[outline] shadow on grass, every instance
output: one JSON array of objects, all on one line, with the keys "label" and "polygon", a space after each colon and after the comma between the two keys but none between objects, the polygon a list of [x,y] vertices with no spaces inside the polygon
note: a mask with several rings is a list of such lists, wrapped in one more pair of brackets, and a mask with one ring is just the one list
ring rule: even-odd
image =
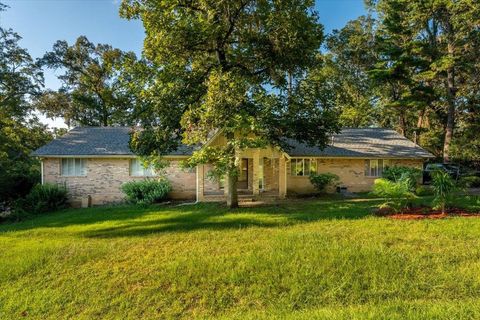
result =
[{"label": "shadow on grass", "polygon": [[202,230],[213,230],[238,229],[254,227],[267,228],[286,226],[323,220],[348,219],[361,219],[369,216],[374,202],[370,201],[359,202],[351,200],[324,203],[317,201],[296,202],[289,204],[257,208],[243,208],[231,210],[220,204],[202,204],[189,207],[177,208],[168,208],[168,215],[157,213],[153,213],[144,219],[129,220],[114,226],[92,229],[81,234],[86,237],[105,238],[139,236],[144,236],[161,233],[175,233]]},{"label": "shadow on grass", "polygon": [[231,210],[221,204],[212,203],[183,206],[151,206],[146,208],[131,206],[98,207],[86,209],[71,209],[37,217],[27,221],[0,226],[0,232],[19,231],[40,228],[59,228],[75,226],[86,226],[78,233],[82,236],[87,237],[105,238],[137,236],[145,236],[157,233],[185,232],[204,229],[209,230],[238,229],[252,227],[268,228],[312,222],[320,220],[349,219],[361,219],[371,214],[371,208],[378,202],[374,199],[310,200],[294,200],[276,205],[253,208],[243,208]]}]

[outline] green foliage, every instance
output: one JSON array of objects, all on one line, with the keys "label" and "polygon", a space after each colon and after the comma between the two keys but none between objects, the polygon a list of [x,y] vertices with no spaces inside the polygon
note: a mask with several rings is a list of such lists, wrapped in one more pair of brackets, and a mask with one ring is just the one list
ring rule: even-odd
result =
[{"label": "green foliage", "polygon": [[434,191],[435,198],[433,202],[436,208],[440,208],[442,211],[442,213],[445,213],[446,206],[450,203],[454,192],[457,188],[456,184],[452,177],[446,172],[442,170],[438,170],[433,172],[432,173],[432,184]]},{"label": "green foliage", "polygon": [[415,190],[415,194],[418,196],[430,196],[434,194],[434,192],[433,188],[428,186],[424,186],[420,185]]},{"label": "green foliage", "polygon": [[390,208],[396,212],[399,212],[407,206],[409,202],[410,202],[417,197],[410,191],[410,187],[407,179],[400,180],[396,182],[381,178],[375,180],[372,192],[375,195],[379,197],[385,198],[385,202],[380,205],[380,208]]},{"label": "green foliage", "polygon": [[418,180],[421,178],[422,172],[420,169],[411,167],[398,166],[386,167],[383,172],[382,177],[393,182],[397,182],[404,181],[408,185],[409,191],[414,192],[418,184]]},{"label": "green foliage", "polygon": [[338,176],[336,174],[330,173],[324,173],[316,174],[318,173],[314,173],[309,176],[310,181],[314,186],[316,190],[320,192],[324,192],[327,186],[334,186],[338,184],[340,180]]},{"label": "green foliage", "polygon": [[323,39],[323,28],[314,9],[314,2],[310,0],[288,1],[186,1],[124,0],[121,6],[121,13],[124,17],[142,19],[145,30],[144,53],[148,63],[137,63],[134,83],[138,83],[142,93],[141,100],[144,106],[139,119],[144,129],[135,133],[131,143],[133,150],[142,155],[163,154],[177,148],[180,142],[194,146],[208,142],[214,133],[221,133],[226,139],[226,144],[196,152],[203,154],[193,156],[189,163],[191,167],[208,159],[215,166],[216,176],[228,174],[230,182],[235,189],[238,160],[235,156],[247,147],[262,146],[269,143],[287,150],[289,138],[321,147],[327,145],[330,134],[339,130],[331,98],[323,95],[327,90],[319,91],[326,79],[315,75],[309,77],[310,70],[319,63],[318,53]]},{"label": "green foliage", "polygon": [[171,190],[171,184],[167,179],[163,178],[157,179],[147,179],[139,181],[132,181],[122,184],[122,191],[126,194],[127,202],[135,204],[146,205],[156,203],[166,199],[167,195]]},{"label": "green foliage", "polygon": [[[40,67],[33,60],[26,49],[19,47],[20,36],[10,29],[0,28],[0,204],[4,203],[11,204],[15,199],[25,196],[40,179],[40,166],[38,161],[29,156],[31,152],[53,138],[47,130],[32,113],[33,109],[30,101],[40,94],[43,83],[43,73]],[[7,7],[0,5],[0,11]]]},{"label": "green foliage", "polygon": [[65,187],[52,184],[47,184],[41,185],[39,184],[34,187],[26,197],[22,199],[18,199],[15,204],[15,216],[19,217],[30,214],[34,215],[43,213],[52,212],[66,207],[67,199],[67,191]]},{"label": "green foliage", "polygon": [[109,45],[102,44],[94,45],[83,35],[76,40],[75,44],[70,45],[65,41],[56,41],[51,52],[47,52],[40,61],[42,65],[52,69],[59,69],[65,72],[58,77],[63,86],[57,91],[47,90],[35,100],[36,107],[50,117],[63,117],[68,125],[100,126],[115,125],[129,125],[134,124],[132,111],[137,102],[134,95],[130,90],[132,86],[129,69],[124,67],[136,61],[135,53],[129,52],[124,52]]},{"label": "green foliage", "polygon": [[480,177],[478,176],[463,176],[459,182],[459,183],[462,187],[471,188],[480,188]]}]

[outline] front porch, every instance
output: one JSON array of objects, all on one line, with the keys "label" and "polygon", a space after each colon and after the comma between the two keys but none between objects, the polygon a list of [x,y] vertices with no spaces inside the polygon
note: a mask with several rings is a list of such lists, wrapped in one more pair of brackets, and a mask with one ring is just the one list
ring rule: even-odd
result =
[{"label": "front porch", "polygon": [[[239,156],[239,177],[237,187],[239,202],[244,202],[263,201],[270,202],[279,199],[285,199],[287,191],[287,164],[288,160],[285,154],[271,148],[264,149],[251,149],[243,151]],[[197,166],[196,173],[197,178],[196,195],[197,201],[202,202],[221,202],[226,200],[229,193],[227,177],[222,181],[215,181],[210,178],[208,174],[212,167],[209,164]]]}]

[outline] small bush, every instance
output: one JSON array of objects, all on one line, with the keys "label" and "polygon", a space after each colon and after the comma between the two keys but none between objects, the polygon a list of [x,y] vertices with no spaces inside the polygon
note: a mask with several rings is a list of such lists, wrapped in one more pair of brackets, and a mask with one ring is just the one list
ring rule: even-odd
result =
[{"label": "small bush", "polygon": [[390,208],[396,212],[398,212],[405,208],[411,200],[415,199],[416,197],[409,189],[409,185],[406,179],[395,182],[386,179],[380,178],[375,180],[372,193],[379,197],[385,198],[385,202],[380,205],[380,208]]},{"label": "small bush", "polygon": [[37,185],[33,187],[29,194],[24,198],[17,200],[15,204],[15,213],[19,216],[25,213],[30,214],[37,214],[54,211],[65,208],[67,203],[67,191],[65,187],[52,184],[46,184],[42,185]]},{"label": "small bush", "polygon": [[163,177],[159,179],[150,179],[139,181],[134,181],[128,182],[122,185],[122,190],[126,195],[127,201],[130,203],[137,204],[146,205],[162,201],[167,197],[167,195],[171,190],[171,186],[169,181]]},{"label": "small bush", "polygon": [[409,191],[414,192],[417,186],[419,180],[423,172],[419,169],[411,167],[397,166],[392,167],[387,167],[383,172],[382,177],[390,181],[395,182],[403,181],[408,184]]},{"label": "small bush", "polygon": [[336,175],[331,173],[327,173],[317,174],[313,173],[315,174],[311,174],[309,178],[314,187],[320,192],[324,192],[327,186],[333,185],[333,186],[337,185],[339,181],[339,177]]},{"label": "small bush", "polygon": [[434,191],[435,198],[434,199],[434,203],[435,207],[441,209],[443,214],[445,213],[445,209],[451,200],[453,194],[457,187],[455,182],[448,172],[441,170],[437,170],[432,173],[432,183]]},{"label": "small bush", "polygon": [[418,186],[415,190],[415,194],[418,196],[430,196],[434,194],[434,192],[432,188],[431,187],[423,186]]},{"label": "small bush", "polygon": [[480,188],[480,177],[476,176],[466,176],[461,178],[460,183],[461,186],[467,188]]}]

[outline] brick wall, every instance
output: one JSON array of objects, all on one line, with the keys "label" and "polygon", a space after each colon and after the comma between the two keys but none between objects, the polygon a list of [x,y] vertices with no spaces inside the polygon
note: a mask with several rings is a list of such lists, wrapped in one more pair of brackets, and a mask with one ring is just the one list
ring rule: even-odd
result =
[{"label": "brick wall", "polygon": [[[114,158],[110,159],[102,158],[86,159],[87,171],[87,177],[64,177],[60,175],[60,167],[61,159],[55,158],[43,159],[44,167],[44,181],[48,183],[65,184],[69,191],[72,205],[78,206],[83,196],[91,195],[93,205],[98,205],[110,203],[116,203],[124,201],[124,195],[121,191],[121,186],[124,182],[145,179],[141,177],[131,177],[129,171],[129,158]],[[339,175],[342,185],[352,192],[369,191],[375,179],[374,177],[366,177],[364,173],[365,164],[364,159],[317,159],[319,173],[330,172]],[[166,170],[166,175],[172,185],[172,192],[168,195],[174,199],[195,199],[196,193],[196,176],[195,171],[185,171],[180,166],[180,159],[172,159]],[[290,172],[290,164],[287,168],[287,190],[290,195],[305,193],[311,193],[315,191],[308,178],[292,176]],[[267,191],[278,190],[279,159],[265,159],[264,160],[264,169],[265,187]],[[408,166],[422,168],[423,160],[406,160],[390,160],[391,165]],[[205,192],[221,193],[218,182],[205,178],[204,183]],[[205,175],[212,167],[205,165]],[[251,170],[248,178],[253,175]],[[251,180],[248,185],[251,189]]]},{"label": "brick wall", "polygon": [[[319,158],[317,161],[317,169],[318,173],[333,173],[339,176],[342,186],[346,186],[350,192],[359,192],[370,191],[376,177],[371,177],[365,176],[365,159],[323,159]],[[313,193],[315,190],[308,177],[300,176],[302,177],[292,176],[290,170],[290,162],[287,168],[288,172],[287,183],[287,191],[290,195],[298,193],[298,194]],[[419,159],[397,159],[393,160],[390,160],[391,165],[400,166],[407,166],[416,167],[421,169],[423,166],[423,160]]]},{"label": "brick wall", "polygon": [[[121,186],[124,182],[144,179],[144,177],[131,177],[129,167],[130,159],[126,158],[121,159],[117,158],[108,159],[104,158],[96,158],[86,159],[87,175],[82,177],[67,177],[61,176],[61,159],[57,158],[48,158],[43,160],[44,166],[44,182],[65,185],[69,191],[71,204],[74,206],[80,205],[81,197],[89,195],[92,197],[92,205],[98,205],[112,203],[116,203],[124,201],[124,195],[121,190]],[[180,160],[172,160],[166,170],[166,175],[172,185],[172,191],[168,196],[174,199],[194,199],[196,187],[196,175],[194,171],[190,172],[180,169]]]}]

